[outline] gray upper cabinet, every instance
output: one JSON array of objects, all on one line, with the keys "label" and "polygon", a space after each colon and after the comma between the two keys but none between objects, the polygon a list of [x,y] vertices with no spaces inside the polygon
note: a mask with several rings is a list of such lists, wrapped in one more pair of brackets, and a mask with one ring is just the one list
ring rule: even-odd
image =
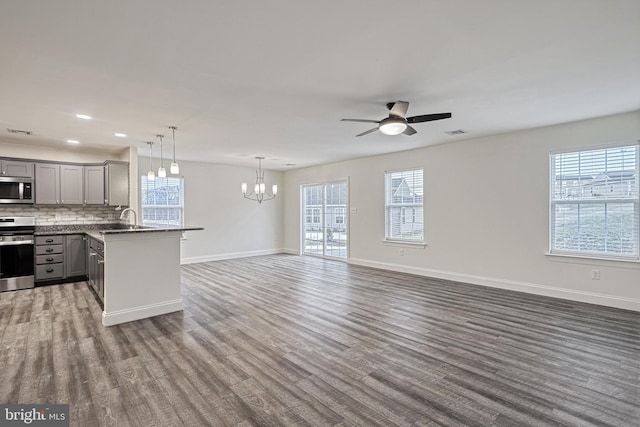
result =
[{"label": "gray upper cabinet", "polygon": [[116,206],[120,205],[129,206],[129,164],[125,162],[108,162],[105,167],[105,178],[106,204],[110,206]]},{"label": "gray upper cabinet", "polygon": [[35,203],[43,205],[54,205],[60,203],[60,165],[56,164],[42,163],[35,163]]},{"label": "gray upper cabinet", "polygon": [[35,205],[106,205],[110,206],[129,205],[129,163],[122,161],[107,161],[102,165],[85,165],[39,162],[16,161],[9,159],[0,159],[0,167],[3,175],[5,170],[13,176],[35,177],[34,182]]},{"label": "gray upper cabinet", "polygon": [[84,166],[84,203],[88,205],[105,205],[105,166]]},{"label": "gray upper cabinet", "polygon": [[20,177],[33,178],[34,174],[34,162],[29,162],[13,160],[0,160],[0,175],[4,176],[13,177]]},{"label": "gray upper cabinet", "polygon": [[83,204],[84,198],[84,166],[47,163],[36,163],[35,168],[35,203],[42,205],[79,205]]},{"label": "gray upper cabinet", "polygon": [[68,205],[81,205],[84,201],[84,166],[68,165],[62,164],[64,165],[60,165],[60,196],[61,204]]}]

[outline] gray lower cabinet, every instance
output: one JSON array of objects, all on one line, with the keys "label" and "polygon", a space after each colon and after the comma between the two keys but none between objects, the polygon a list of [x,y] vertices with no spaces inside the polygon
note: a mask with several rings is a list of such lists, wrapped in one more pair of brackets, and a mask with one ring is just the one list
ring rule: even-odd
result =
[{"label": "gray lower cabinet", "polygon": [[36,242],[35,251],[36,255],[35,278],[36,282],[41,281],[56,280],[64,278],[64,236],[55,235],[49,236],[36,236]]},{"label": "gray lower cabinet", "polygon": [[89,284],[93,289],[101,301],[104,302],[104,243],[92,238],[91,238],[89,242],[88,271]]},{"label": "gray lower cabinet", "polygon": [[58,281],[62,279],[74,277],[86,276],[87,272],[86,267],[86,237],[81,234],[77,235],[54,235],[36,236],[35,257],[35,282]]},{"label": "gray lower cabinet", "polygon": [[86,237],[83,235],[65,235],[64,261],[65,271],[65,277],[71,277],[84,276],[87,274],[86,261]]}]

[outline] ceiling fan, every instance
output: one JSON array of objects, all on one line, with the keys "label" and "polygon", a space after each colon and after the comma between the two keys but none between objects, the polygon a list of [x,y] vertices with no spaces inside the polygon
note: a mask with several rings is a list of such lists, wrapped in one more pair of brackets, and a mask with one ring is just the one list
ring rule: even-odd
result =
[{"label": "ceiling fan", "polygon": [[412,135],[418,132],[409,124],[452,118],[452,113],[442,113],[405,117],[407,111],[409,106],[409,102],[403,101],[389,102],[386,105],[389,110],[389,116],[381,120],[353,119],[341,119],[341,121],[376,123],[378,126],[356,135],[357,137],[369,134],[378,130],[382,133],[388,135],[397,135],[402,133],[406,135]]}]

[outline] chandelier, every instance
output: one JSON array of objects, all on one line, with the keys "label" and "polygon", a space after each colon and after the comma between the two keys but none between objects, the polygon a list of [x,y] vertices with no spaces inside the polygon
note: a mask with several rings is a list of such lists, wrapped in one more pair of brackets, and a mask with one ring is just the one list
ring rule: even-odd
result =
[{"label": "chandelier", "polygon": [[247,183],[245,182],[242,183],[242,193],[244,197],[250,200],[256,201],[260,203],[267,200],[271,200],[275,198],[277,194],[277,186],[275,183],[272,187],[272,192],[270,193],[266,192],[266,187],[264,179],[264,172],[262,169],[261,163],[264,157],[255,157],[259,162],[259,167],[256,173],[256,179],[254,187],[252,191],[247,191]]}]

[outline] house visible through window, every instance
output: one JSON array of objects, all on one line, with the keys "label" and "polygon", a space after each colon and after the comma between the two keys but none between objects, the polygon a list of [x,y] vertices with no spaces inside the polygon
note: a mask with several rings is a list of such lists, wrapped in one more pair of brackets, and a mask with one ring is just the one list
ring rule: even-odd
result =
[{"label": "house visible through window", "polygon": [[157,178],[153,180],[148,180],[146,175],[141,176],[142,213],[142,225],[163,226],[169,225],[176,226],[180,226],[184,225],[184,178],[180,177],[175,177]]},{"label": "house visible through window", "polygon": [[640,243],[639,230],[638,143],[621,145],[621,146],[554,153],[550,155],[551,186],[550,191],[551,216],[550,221],[550,253],[625,260],[638,260]]},{"label": "house visible through window", "polygon": [[392,171],[385,173],[385,236],[387,240],[418,242],[424,242],[424,217],[423,194],[423,169],[413,169],[412,170]]}]

